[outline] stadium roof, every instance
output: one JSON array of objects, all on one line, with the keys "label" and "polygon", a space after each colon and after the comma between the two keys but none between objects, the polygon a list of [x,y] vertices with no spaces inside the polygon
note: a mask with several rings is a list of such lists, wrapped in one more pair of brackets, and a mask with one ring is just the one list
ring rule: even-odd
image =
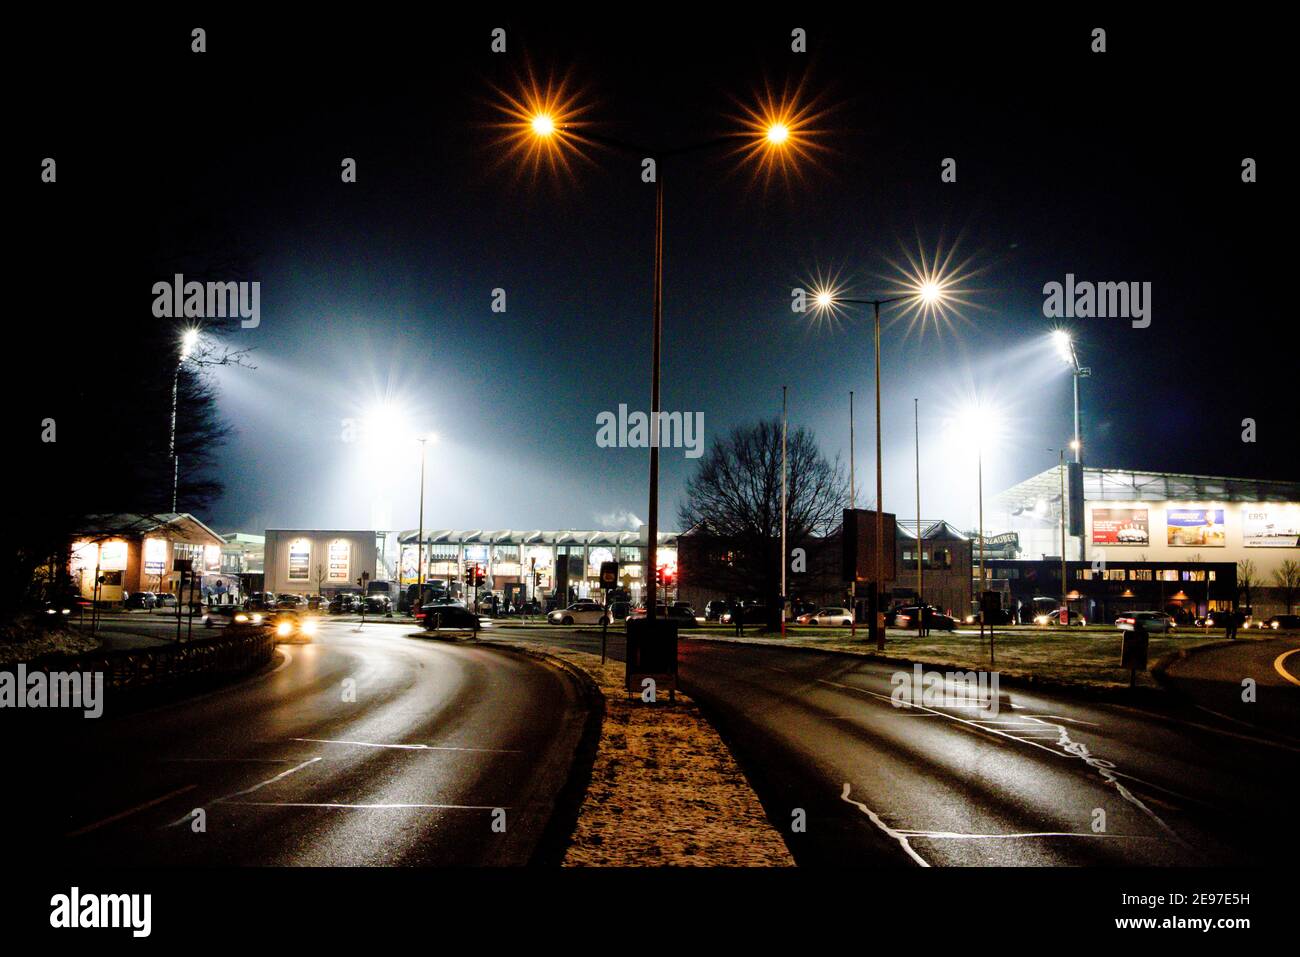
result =
[{"label": "stadium roof", "polygon": [[[1085,466],[1083,470],[1084,501],[1156,501],[1167,500],[1221,502],[1300,502],[1300,482],[1129,470],[1095,468]],[[1009,511],[1033,507],[1039,501],[1056,502],[1061,496],[1061,475],[1059,467],[1052,467],[998,494],[994,501]]]}]

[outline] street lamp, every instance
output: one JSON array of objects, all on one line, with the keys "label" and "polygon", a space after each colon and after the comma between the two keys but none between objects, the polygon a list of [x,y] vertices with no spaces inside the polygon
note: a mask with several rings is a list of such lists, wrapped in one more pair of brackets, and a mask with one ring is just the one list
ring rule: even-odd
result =
[{"label": "street lamp", "polygon": [[814,290],[813,305],[820,311],[833,311],[844,305],[872,306],[873,322],[875,394],[876,486],[876,518],[875,580],[871,585],[870,595],[873,619],[869,624],[878,648],[883,648],[884,634],[878,623],[881,578],[883,570],[883,474],[881,424],[881,338],[880,312],[881,306],[896,303],[907,303],[925,315],[932,311],[941,309],[949,297],[946,288],[949,283],[937,274],[914,276],[907,284],[908,291],[903,294],[886,298],[864,299],[844,297],[834,289],[826,288]]},{"label": "street lamp", "polygon": [[985,556],[985,535],[983,518],[982,467],[983,451],[995,442],[1001,431],[1000,417],[994,408],[977,400],[959,412],[956,424],[960,441],[974,445],[977,461],[977,485],[979,541],[979,571],[981,600],[986,587]]},{"label": "street lamp", "polygon": [[199,333],[198,328],[189,328],[182,334],[179,358],[174,372],[169,450],[173,465],[173,492],[171,502],[171,512],[176,514],[178,501],[179,462],[177,452],[177,426],[179,377],[182,366],[193,350],[198,341]]},{"label": "street lamp", "polygon": [[816,134],[809,126],[816,115],[787,101],[777,104],[770,100],[757,111],[747,111],[742,132],[671,149],[652,149],[591,131],[576,97],[566,92],[564,86],[542,88],[534,80],[520,96],[505,95],[501,110],[505,114],[503,146],[536,166],[544,159],[551,168],[567,167],[567,154],[581,155],[584,146],[600,146],[654,163],[655,207],[652,330],[652,363],[646,565],[646,613],[649,620],[656,619],[657,584],[653,573],[658,541],[660,375],[662,346],[664,196],[662,160],[681,155],[729,146],[770,174],[774,166],[789,169],[794,157],[808,155]]},{"label": "street lamp", "polygon": [[1073,379],[1073,403],[1074,425],[1073,438],[1070,443],[1070,448],[1074,452],[1075,462],[1081,464],[1081,449],[1079,379],[1091,376],[1091,369],[1080,364],[1073,338],[1067,330],[1057,329],[1052,332],[1052,341],[1062,361],[1071,367]]},{"label": "street lamp", "polygon": [[[431,440],[437,442],[437,435],[428,434],[417,437],[420,447],[419,527],[417,543],[417,585],[416,600],[421,606],[423,603],[424,550],[423,533],[423,521],[426,451],[426,443]],[[399,566],[401,564],[399,555]]]}]

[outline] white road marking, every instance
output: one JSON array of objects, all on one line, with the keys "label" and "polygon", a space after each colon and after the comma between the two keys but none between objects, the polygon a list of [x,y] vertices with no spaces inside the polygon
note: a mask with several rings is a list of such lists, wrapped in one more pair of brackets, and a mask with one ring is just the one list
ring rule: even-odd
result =
[{"label": "white road marking", "polygon": [[932,866],[914,850],[904,834],[889,827],[867,805],[849,798],[851,787],[850,782],[845,782],[842,789],[841,798],[846,802],[857,806],[879,828],[887,835],[898,842],[905,852],[917,863],[924,868]]},{"label": "white road marking", "polygon": [[198,785],[190,784],[138,805],[134,807],[65,834],[67,838],[76,837],[117,821],[162,803],[174,797],[194,789]]},{"label": "white road marking", "polygon": [[[1096,771],[1107,782],[1114,786],[1121,796],[1140,810],[1175,841],[1187,849],[1191,847],[1152,810],[1118,780],[1119,776],[1114,770],[1115,765],[1108,761],[1092,756],[1084,744],[1072,740],[1063,725],[1053,725],[1040,719],[1032,719],[1057,730],[1056,749],[1034,740],[1019,737],[997,728],[984,727],[972,720],[940,711],[935,711],[952,721],[967,725],[989,733],[1038,748],[1054,755],[1077,758]],[[820,683],[866,695],[892,703],[892,697],[865,689],[829,681],[825,679],[814,679]],[[911,707],[934,711],[923,705],[912,703]]]},{"label": "white road marking", "polygon": [[441,746],[434,746],[420,743],[412,744],[380,743],[346,740],[303,738],[293,738],[292,741],[358,746],[363,747],[397,749],[464,752],[503,753],[521,754],[521,750]]},{"label": "white road marking", "polygon": [[[219,804],[244,795],[252,793],[268,785],[276,782],[301,769],[321,760],[321,757],[314,757],[276,775],[251,787],[216,799],[212,804]],[[169,825],[167,827],[175,827],[192,820],[192,811]]]},{"label": "white road marking", "polygon": [[356,804],[325,802],[228,802],[235,806],[304,807],[354,809],[445,809],[468,810],[510,810],[508,805],[484,805],[480,806],[468,805],[409,803],[360,803]]},{"label": "white road marking", "polygon": [[1037,838],[1043,837],[1094,838],[1101,838],[1135,840],[1161,840],[1159,837],[1085,832],[1033,832],[976,834],[936,831],[899,831],[898,833],[909,838],[970,840]]}]

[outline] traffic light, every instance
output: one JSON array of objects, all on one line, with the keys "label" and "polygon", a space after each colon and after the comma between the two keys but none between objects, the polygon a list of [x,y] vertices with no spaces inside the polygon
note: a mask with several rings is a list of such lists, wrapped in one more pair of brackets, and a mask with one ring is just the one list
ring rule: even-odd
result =
[{"label": "traffic light", "polygon": [[662,587],[665,585],[667,576],[666,566],[660,565],[655,568],[655,582],[658,587]]},{"label": "traffic light", "polygon": [[485,572],[482,565],[476,563],[474,567],[474,583],[476,587],[483,585],[485,578]]}]

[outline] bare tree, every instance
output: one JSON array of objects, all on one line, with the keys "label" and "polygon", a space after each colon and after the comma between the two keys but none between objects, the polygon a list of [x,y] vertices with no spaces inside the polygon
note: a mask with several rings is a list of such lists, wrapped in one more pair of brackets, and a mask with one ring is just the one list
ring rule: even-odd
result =
[{"label": "bare tree", "polygon": [[[781,424],[778,419],[736,428],[714,442],[686,486],[686,502],[678,509],[681,528],[716,541],[715,560],[709,562],[716,586],[735,596],[762,597],[768,609],[770,627],[777,623],[781,562],[781,475],[782,453]],[[838,526],[849,498],[846,476],[838,460],[830,462],[820,452],[812,432],[801,427],[787,434],[787,549],[806,548],[814,536],[825,536]]]},{"label": "bare tree", "polygon": [[1273,571],[1273,580],[1276,586],[1281,590],[1283,599],[1286,605],[1287,614],[1291,614],[1297,591],[1300,591],[1300,565],[1297,561],[1288,559],[1282,562],[1281,566]]},{"label": "bare tree", "polygon": [[1237,584],[1239,593],[1244,593],[1246,607],[1252,607],[1251,594],[1252,587],[1259,584],[1257,568],[1252,559],[1242,559],[1237,562]]}]

